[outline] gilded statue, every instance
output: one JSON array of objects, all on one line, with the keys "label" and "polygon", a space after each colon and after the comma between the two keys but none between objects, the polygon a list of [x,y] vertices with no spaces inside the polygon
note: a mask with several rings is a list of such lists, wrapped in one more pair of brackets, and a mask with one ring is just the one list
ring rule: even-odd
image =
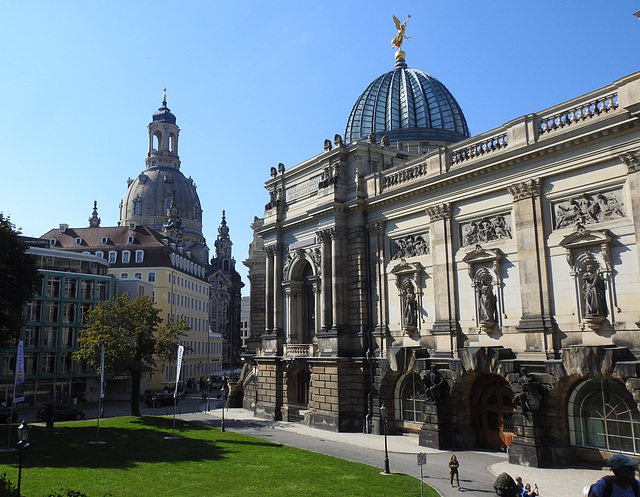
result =
[{"label": "gilded statue", "polygon": [[408,19],[412,16],[408,15],[407,19],[402,24],[396,16],[393,16],[394,21],[398,32],[392,41],[392,46],[400,50],[402,46],[404,39],[410,40],[410,37],[405,36],[405,32],[406,26]]}]

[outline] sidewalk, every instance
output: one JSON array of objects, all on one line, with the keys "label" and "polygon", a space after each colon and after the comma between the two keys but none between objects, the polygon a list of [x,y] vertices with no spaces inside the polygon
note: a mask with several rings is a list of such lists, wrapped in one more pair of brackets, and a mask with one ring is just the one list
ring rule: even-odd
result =
[{"label": "sidewalk", "polygon": [[[464,480],[465,474],[484,474],[486,479],[485,485],[490,487],[500,473],[505,472],[514,477],[521,476],[524,482],[538,485],[541,497],[583,497],[583,486],[592,484],[604,475],[610,474],[609,470],[579,469],[545,469],[508,464],[506,454],[486,453],[475,451],[455,451],[461,461],[461,480]],[[373,451],[384,452],[384,445],[380,436],[358,433],[337,433],[308,427],[299,423],[280,421],[271,421],[253,417],[250,411],[232,408],[226,409],[224,414],[226,423],[241,422],[258,427],[280,430],[311,438],[325,440]],[[451,451],[444,451],[418,446],[418,435],[409,435],[397,436],[388,436],[388,451],[390,455],[397,454],[413,455],[415,459],[420,452],[427,454],[428,459],[439,460],[449,459]],[[438,489],[442,496],[450,493],[448,482],[442,475],[434,480],[441,471],[435,471],[433,477],[428,474],[430,470],[446,467],[443,463],[438,463],[438,468],[424,467],[426,477],[425,482]],[[220,409],[202,413],[214,420],[220,420],[221,416]],[[487,490],[479,490],[466,489],[466,495],[487,495]],[[188,417],[192,415],[182,415]]]}]

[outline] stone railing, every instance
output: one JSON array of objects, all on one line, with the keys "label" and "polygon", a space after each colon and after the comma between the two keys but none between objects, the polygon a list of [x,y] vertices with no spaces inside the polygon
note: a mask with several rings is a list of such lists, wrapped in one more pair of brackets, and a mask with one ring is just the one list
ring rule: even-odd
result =
[{"label": "stone railing", "polygon": [[494,136],[482,139],[482,140],[470,145],[464,147],[460,149],[452,149],[451,154],[450,164],[455,165],[490,153],[504,148],[508,146],[507,132],[505,131]]},{"label": "stone railing", "polygon": [[536,122],[539,136],[550,133],[554,131],[582,121],[590,120],[603,114],[618,109],[618,93],[610,93],[576,105],[542,118]]},{"label": "stone railing", "polygon": [[427,162],[422,162],[397,172],[389,174],[384,177],[384,188],[388,188],[426,175],[428,172]]},{"label": "stone railing", "polygon": [[284,344],[283,355],[291,357],[310,357],[315,355],[317,351],[317,344]]}]

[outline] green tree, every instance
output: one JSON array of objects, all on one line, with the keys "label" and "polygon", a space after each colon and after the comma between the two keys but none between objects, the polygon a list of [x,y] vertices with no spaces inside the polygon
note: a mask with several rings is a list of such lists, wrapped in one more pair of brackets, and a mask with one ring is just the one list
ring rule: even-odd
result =
[{"label": "green tree", "polygon": [[73,354],[73,359],[89,365],[99,371],[101,343],[104,345],[105,372],[117,374],[129,374],[132,382],[131,395],[131,415],[140,416],[139,402],[141,379],[144,374],[156,371],[156,357],[163,361],[175,358],[179,340],[185,335],[189,328],[185,321],[165,324],[159,316],[160,311],[148,297],[137,297],[131,300],[127,293],[100,303],[92,310],[87,313],[85,327],[80,331],[79,341],[80,349]]},{"label": "green tree", "polygon": [[41,277],[38,271],[36,259],[27,253],[28,245],[21,240],[19,236],[20,232],[15,230],[9,218],[5,218],[0,212],[0,349],[10,347],[19,336],[23,321],[23,308],[25,303],[32,298],[38,287]]}]

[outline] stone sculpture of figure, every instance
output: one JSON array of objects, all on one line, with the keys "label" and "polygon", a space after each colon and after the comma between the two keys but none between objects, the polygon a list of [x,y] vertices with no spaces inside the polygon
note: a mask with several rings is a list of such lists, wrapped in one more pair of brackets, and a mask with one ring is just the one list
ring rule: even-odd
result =
[{"label": "stone sculpture of figure", "polygon": [[512,401],[514,406],[524,412],[528,412],[537,410],[541,402],[541,386],[531,374],[527,373],[524,367],[520,367],[520,375],[515,386],[515,393]]},{"label": "stone sculpture of figure", "polygon": [[404,39],[410,40],[410,37],[405,36],[406,25],[408,20],[411,16],[409,14],[404,23],[401,23],[399,19],[394,15],[393,18],[398,32],[392,41],[392,47],[396,48],[400,50],[402,46]]},{"label": "stone sculpture of figure", "polygon": [[510,475],[506,473],[502,473],[497,477],[493,486],[495,491],[495,494],[502,497],[519,497],[520,493],[518,491],[516,483]]},{"label": "stone sculpture of figure", "polygon": [[381,145],[384,147],[389,147],[390,145],[390,141],[388,136],[386,135],[384,135],[381,140]]},{"label": "stone sculpture of figure", "polygon": [[329,139],[325,139],[324,142],[324,149],[325,151],[329,151],[332,149],[332,145],[330,140]]},{"label": "stone sculpture of figure", "polygon": [[427,397],[429,401],[436,402],[441,402],[443,395],[443,390],[446,384],[443,376],[437,369],[435,365],[432,365],[429,372],[427,376],[428,382],[427,393]]},{"label": "stone sculpture of figure", "polygon": [[415,293],[412,287],[409,287],[406,292],[405,297],[404,303],[403,318],[404,325],[410,327],[415,327],[417,324],[417,305]]},{"label": "stone sculpture of figure", "polygon": [[334,145],[337,147],[342,147],[343,145],[343,140],[341,136],[342,135],[336,134],[334,136]]},{"label": "stone sculpture of figure", "polygon": [[272,178],[276,176],[277,175],[277,171],[275,167],[271,167],[270,170],[270,175]]},{"label": "stone sculpture of figure", "polygon": [[493,293],[491,282],[485,279],[480,280],[476,288],[478,305],[478,310],[480,323],[493,323],[497,321],[496,316],[496,308],[495,297]]},{"label": "stone sculpture of figure", "polygon": [[285,170],[285,168],[284,164],[280,163],[278,165],[278,173],[283,174]]},{"label": "stone sculpture of figure", "polygon": [[582,278],[583,295],[585,303],[584,314],[585,317],[596,316],[606,317],[608,315],[605,296],[605,288],[604,281],[597,270],[591,264],[587,266]]},{"label": "stone sculpture of figure", "polygon": [[368,136],[368,143],[373,144],[375,144],[377,139],[376,136],[376,134],[372,132]]}]

